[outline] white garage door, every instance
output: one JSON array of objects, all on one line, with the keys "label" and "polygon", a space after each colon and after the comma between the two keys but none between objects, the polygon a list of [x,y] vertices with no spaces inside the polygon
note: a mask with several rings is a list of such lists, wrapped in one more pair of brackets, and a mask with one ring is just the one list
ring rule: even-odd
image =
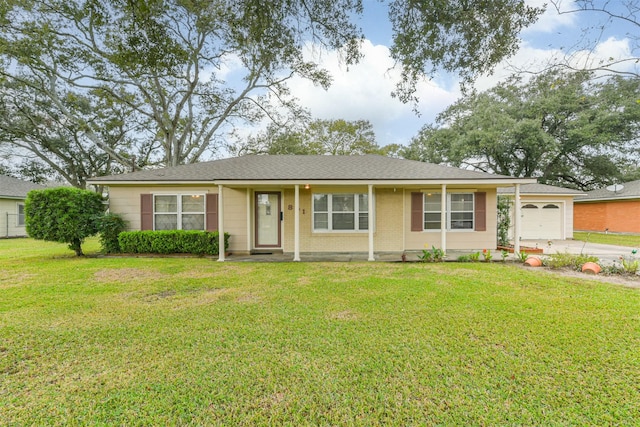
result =
[{"label": "white garage door", "polygon": [[521,208],[522,218],[522,225],[521,227],[522,239],[562,239],[562,228],[563,222],[562,205],[558,203],[524,203]]}]

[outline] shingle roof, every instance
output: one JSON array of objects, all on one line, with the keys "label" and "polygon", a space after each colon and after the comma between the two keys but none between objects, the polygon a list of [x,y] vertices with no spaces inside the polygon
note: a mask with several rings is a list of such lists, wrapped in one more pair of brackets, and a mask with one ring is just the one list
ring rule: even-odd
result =
[{"label": "shingle roof", "polygon": [[90,182],[102,183],[107,182],[145,182],[216,181],[322,180],[425,180],[438,179],[459,180],[498,179],[513,180],[510,177],[402,159],[398,159],[375,155],[348,156],[298,155],[249,155],[245,156],[153,170],[139,171],[125,174],[93,178]]},{"label": "shingle roof", "polygon": [[0,198],[6,198],[25,199],[29,191],[36,189],[43,189],[47,187],[35,183],[24,181],[11,177],[0,175]]},{"label": "shingle roof", "polygon": [[577,198],[575,202],[581,202],[603,200],[632,199],[640,199],[640,180],[622,183],[622,189],[616,191],[608,190],[604,188],[593,190],[586,193],[585,196]]},{"label": "shingle roof", "polygon": [[[584,192],[577,190],[543,184],[534,183],[536,184],[524,184],[520,186],[520,194],[556,195],[569,195],[577,197],[585,194]],[[516,190],[512,187],[505,187],[503,188],[498,188],[498,193],[503,194],[514,194]]]}]

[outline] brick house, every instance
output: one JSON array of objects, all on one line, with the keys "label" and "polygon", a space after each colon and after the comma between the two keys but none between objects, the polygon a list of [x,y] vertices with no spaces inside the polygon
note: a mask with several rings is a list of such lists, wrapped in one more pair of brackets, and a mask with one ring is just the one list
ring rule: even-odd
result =
[{"label": "brick house", "polygon": [[638,180],[587,192],[585,196],[576,198],[574,210],[574,226],[575,230],[587,231],[629,233],[640,233],[640,180]]},{"label": "brick house", "polygon": [[368,252],[368,260],[374,260],[376,252],[400,252],[434,246],[442,249],[471,250],[496,247],[497,221],[496,201],[498,187],[513,187],[518,192],[521,184],[535,183],[533,179],[509,177],[401,159],[373,155],[351,156],[258,156],[253,155],[90,179],[89,184],[108,186],[110,211],[123,215],[131,230],[196,229],[230,232],[230,252],[235,253],[258,253],[262,251],[293,253],[293,260],[300,260],[300,253],[343,252]]}]

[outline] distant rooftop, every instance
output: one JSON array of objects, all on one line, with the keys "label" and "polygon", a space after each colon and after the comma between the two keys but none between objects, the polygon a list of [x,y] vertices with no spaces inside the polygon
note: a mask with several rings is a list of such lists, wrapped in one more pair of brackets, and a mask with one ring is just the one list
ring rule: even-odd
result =
[{"label": "distant rooftop", "polygon": [[576,202],[582,202],[604,200],[606,200],[640,199],[640,180],[638,180],[612,186],[609,186],[587,192],[583,197],[576,198]]},{"label": "distant rooftop", "polygon": [[45,186],[7,176],[0,175],[0,198],[25,199],[29,191],[36,189],[42,189],[46,188]]}]

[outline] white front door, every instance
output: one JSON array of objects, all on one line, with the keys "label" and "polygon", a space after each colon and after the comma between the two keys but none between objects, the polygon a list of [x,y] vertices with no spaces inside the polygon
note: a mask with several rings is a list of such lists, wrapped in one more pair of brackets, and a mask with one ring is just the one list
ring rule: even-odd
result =
[{"label": "white front door", "polygon": [[281,222],[280,193],[272,192],[257,192],[255,195],[255,244],[256,248],[277,248],[281,247],[281,233],[280,226]]}]

